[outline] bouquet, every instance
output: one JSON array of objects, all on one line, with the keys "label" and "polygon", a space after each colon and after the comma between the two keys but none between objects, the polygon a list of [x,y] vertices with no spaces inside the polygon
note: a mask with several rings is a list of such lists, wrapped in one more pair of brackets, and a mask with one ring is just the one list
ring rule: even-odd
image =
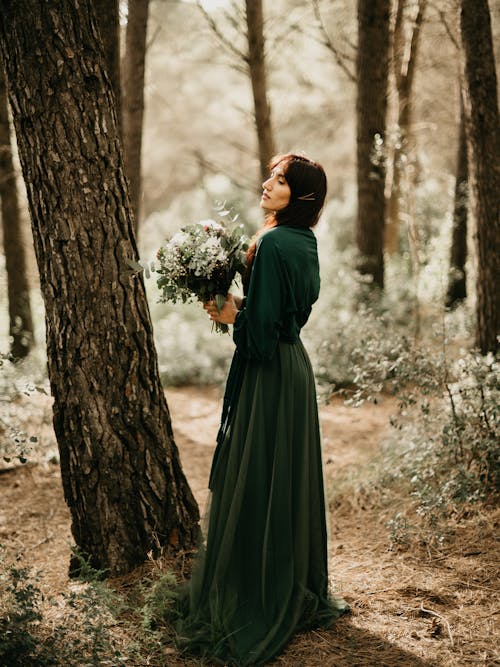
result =
[{"label": "bouquet", "polygon": [[[158,250],[157,257],[160,265],[155,267],[160,276],[156,282],[162,293],[160,301],[164,302],[169,301],[175,303],[180,300],[185,303],[196,299],[204,303],[213,299],[219,313],[224,305],[230,286],[237,274],[242,274],[245,268],[245,252],[248,246],[247,239],[242,232],[242,225],[236,225],[236,217],[227,225],[211,220],[204,220],[183,227]],[[216,331],[226,334],[229,330],[227,324],[216,322]]]}]

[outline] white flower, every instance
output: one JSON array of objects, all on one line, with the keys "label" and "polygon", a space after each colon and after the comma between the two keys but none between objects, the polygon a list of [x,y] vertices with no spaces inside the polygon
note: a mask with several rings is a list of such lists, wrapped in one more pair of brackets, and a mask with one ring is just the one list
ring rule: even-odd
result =
[{"label": "white flower", "polygon": [[179,231],[172,237],[168,243],[171,246],[180,246],[190,239],[189,238],[188,235],[184,232],[183,231]]},{"label": "white flower", "polygon": [[214,237],[210,237],[200,245],[198,249],[200,253],[205,253],[213,255],[215,254],[219,254],[220,250],[222,249],[218,238]]}]

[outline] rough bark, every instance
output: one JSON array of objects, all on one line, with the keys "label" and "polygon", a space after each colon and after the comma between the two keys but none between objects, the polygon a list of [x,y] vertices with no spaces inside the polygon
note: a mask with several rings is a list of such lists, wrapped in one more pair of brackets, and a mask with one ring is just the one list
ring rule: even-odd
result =
[{"label": "rough bark", "polygon": [[358,0],[357,99],[356,105],[357,123],[357,164],[358,206],[356,236],[359,257],[357,267],[361,273],[372,277],[374,285],[382,288],[384,284],[384,266],[383,255],[385,200],[384,195],[386,167],[385,162],[385,148],[389,50],[390,38],[389,30],[390,10],[390,0]]},{"label": "rough bark", "polygon": [[468,199],[468,178],[467,149],[464,110],[461,96],[460,113],[459,138],[457,154],[454,200],[452,235],[450,254],[450,263],[447,292],[445,302],[446,307],[451,308],[465,299],[467,295],[466,284],[467,235]]},{"label": "rough bark", "polygon": [[64,494],[72,514],[72,530],[77,546],[92,557],[90,562],[114,575],[126,572],[144,560],[150,550],[168,544],[189,550],[197,538],[198,509],[181,468],[164,394],[160,382],[149,311],[142,280],[129,277],[127,258],[138,259],[116,125],[114,99],[107,76],[91,0],[4,0],[0,17],[0,47],[5,60],[21,162],[26,183],[46,318],[48,368],[53,400],[53,419],[60,455]]},{"label": "rough bark", "polygon": [[408,0],[398,0],[397,5],[393,45],[393,60],[397,93],[398,118],[397,123],[397,135],[394,147],[391,172],[392,176],[386,221],[385,248],[389,253],[396,253],[399,246],[399,229],[402,212],[406,215],[414,208],[410,203],[405,205],[404,200],[413,196],[415,169],[415,139],[412,126],[413,114],[412,89],[417,65],[420,36],[427,0],[418,0],[416,14],[412,21],[412,27],[409,37],[405,37],[405,10]]},{"label": "rough bark", "polygon": [[27,265],[23,227],[19,209],[18,192],[11,140],[11,125],[9,117],[6,83],[3,65],[0,61],[0,190],[2,225],[8,295],[9,333],[11,340],[10,351],[14,358],[22,358],[28,355],[34,341],[34,331],[30,300],[30,289],[27,271]]},{"label": "rough bark", "polygon": [[120,66],[120,32],[119,9],[119,0],[93,0],[94,7],[100,35],[103,43],[107,73],[110,79],[115,100],[115,106],[117,114],[119,132],[121,129],[121,89]]},{"label": "rough bark", "polygon": [[128,0],[128,20],[126,32],[126,42],[123,73],[123,135],[126,171],[129,183],[129,191],[135,222],[135,231],[137,235],[141,211],[141,160],[142,138],[144,106],[144,86],[146,43],[149,0]]},{"label": "rough bark", "polygon": [[252,88],[254,104],[254,112],[258,143],[259,161],[262,180],[266,180],[268,176],[269,162],[275,153],[274,143],[271,120],[271,109],[267,94],[266,68],[265,61],[265,47],[263,27],[263,17],[262,0],[246,0],[246,12],[248,47],[248,64]]},{"label": "rough bark", "polygon": [[497,337],[500,333],[500,169],[499,114],[497,92],[497,83],[489,8],[487,0],[461,0],[460,23],[464,80],[464,100],[469,171],[469,191],[471,202],[471,212],[475,223],[474,237],[477,260],[476,299],[476,330],[475,343],[483,354],[498,349]]}]

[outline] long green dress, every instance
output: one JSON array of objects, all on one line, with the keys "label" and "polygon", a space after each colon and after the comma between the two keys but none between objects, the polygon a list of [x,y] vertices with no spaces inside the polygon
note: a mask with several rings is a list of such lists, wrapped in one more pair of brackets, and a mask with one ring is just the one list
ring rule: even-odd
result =
[{"label": "long green dress", "polygon": [[345,601],[328,597],[327,542],[319,425],[314,379],[310,362],[299,335],[318,296],[320,284],[316,240],[312,230],[278,226],[267,231],[260,237],[244,304],[235,321],[233,335],[236,347],[227,383],[221,424],[209,482],[211,497],[206,544],[202,549],[184,597],[178,628],[182,644],[190,651],[232,665],[262,665],[277,655],[297,630],[326,625],[349,609]]}]

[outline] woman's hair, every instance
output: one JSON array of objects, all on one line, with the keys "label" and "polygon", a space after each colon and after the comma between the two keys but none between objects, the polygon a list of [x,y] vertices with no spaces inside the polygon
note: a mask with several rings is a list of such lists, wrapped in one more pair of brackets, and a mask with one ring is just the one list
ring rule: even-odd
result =
[{"label": "woman's hair", "polygon": [[251,266],[255,255],[258,238],[263,231],[273,227],[283,225],[301,228],[311,228],[318,222],[324,203],[327,191],[327,180],[325,172],[321,165],[300,154],[289,153],[275,156],[270,162],[269,167],[271,171],[279,165],[283,166],[284,176],[290,188],[290,200],[286,207],[278,211],[269,213],[263,227],[254,238],[247,252],[247,268],[244,280],[244,288],[248,287]]},{"label": "woman's hair", "polygon": [[319,164],[302,155],[290,153],[283,155],[279,155],[273,158],[270,163],[270,170],[276,168],[279,164],[283,165],[285,178],[290,188],[290,201],[286,207],[272,214],[268,217],[274,218],[277,225],[285,225],[306,228],[311,228],[318,222],[324,203],[327,191],[327,179],[323,167]]}]

